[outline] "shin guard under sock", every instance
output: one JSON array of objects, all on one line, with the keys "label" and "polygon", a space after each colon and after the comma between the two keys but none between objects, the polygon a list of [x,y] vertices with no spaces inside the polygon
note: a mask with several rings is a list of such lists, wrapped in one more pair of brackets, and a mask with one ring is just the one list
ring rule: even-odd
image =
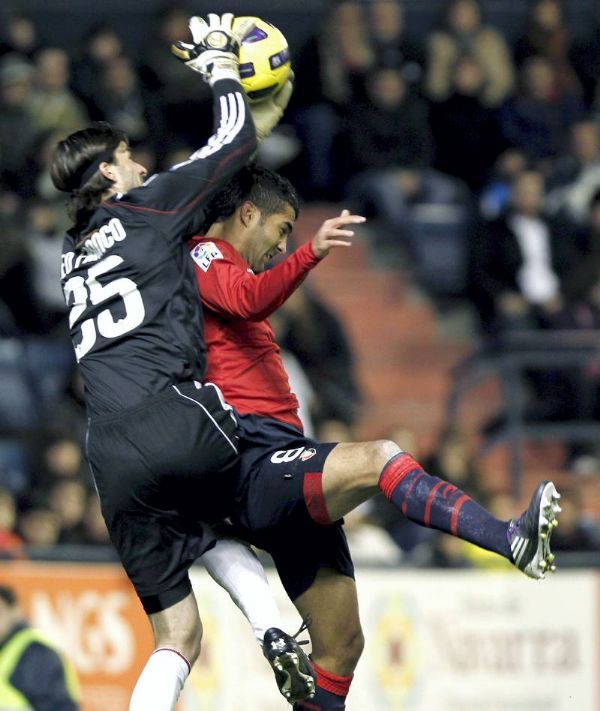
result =
[{"label": "shin guard under sock", "polygon": [[380,474],[379,487],[385,496],[411,521],[446,532],[484,548],[498,553],[511,560],[511,553],[507,535],[508,523],[499,520],[454,485],[429,474],[407,453],[401,452],[388,461]]}]

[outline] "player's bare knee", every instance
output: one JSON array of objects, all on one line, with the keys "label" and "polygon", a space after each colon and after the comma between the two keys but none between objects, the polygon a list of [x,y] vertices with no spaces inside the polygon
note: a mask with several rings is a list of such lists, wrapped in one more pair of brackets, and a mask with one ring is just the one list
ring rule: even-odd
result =
[{"label": "player's bare knee", "polygon": [[325,665],[328,670],[341,675],[351,675],[354,671],[364,649],[364,637],[360,624],[347,628],[335,637],[335,641],[330,637],[326,643],[313,643],[313,651],[312,655],[317,664]]},{"label": "player's bare knee", "polygon": [[364,649],[364,636],[360,625],[358,625],[351,630],[347,636],[342,654],[346,664],[354,669],[356,666],[361,656]]},{"label": "player's bare knee", "polygon": [[402,450],[397,444],[390,440],[383,439],[368,443],[371,449],[370,460],[371,466],[369,467],[370,473],[374,480],[374,484],[378,482],[382,469],[390,459],[400,453]]}]

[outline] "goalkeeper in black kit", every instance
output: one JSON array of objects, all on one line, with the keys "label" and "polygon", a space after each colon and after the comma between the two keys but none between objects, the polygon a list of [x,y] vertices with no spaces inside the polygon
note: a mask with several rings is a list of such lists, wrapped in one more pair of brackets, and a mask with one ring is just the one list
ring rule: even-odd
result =
[{"label": "goalkeeper in black kit", "polygon": [[197,17],[190,20],[194,44],[179,43],[173,52],[210,84],[214,97],[214,131],[207,143],[180,165],[146,179],[146,169],[132,159],[126,135],[101,122],[71,135],[57,145],[50,170],[56,188],[70,193],[69,212],[74,224],[65,237],[62,259],[61,281],[69,311],[70,334],[85,387],[88,415],[87,454],[111,540],[152,624],[156,645],[134,688],[130,711],[166,711],[174,707],[191,666],[199,656],[202,628],[188,573],[191,563],[215,547],[216,538],[207,524],[222,517],[234,483],[232,470],[238,459],[237,421],[215,385],[204,385],[205,349],[200,301],[186,239],[199,230],[205,219],[205,204],[253,154],[260,139],[269,133],[282,115],[292,86],[251,112],[241,87],[237,58],[240,40],[251,28],[248,24],[232,30],[233,15],[209,15],[209,24]]}]

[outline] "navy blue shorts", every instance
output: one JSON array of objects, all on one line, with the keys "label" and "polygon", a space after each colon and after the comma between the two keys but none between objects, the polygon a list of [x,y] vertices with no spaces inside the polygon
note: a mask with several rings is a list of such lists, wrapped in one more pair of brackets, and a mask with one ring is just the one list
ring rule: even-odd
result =
[{"label": "navy blue shorts", "polygon": [[310,588],[320,568],[331,568],[349,577],[354,577],[354,569],[341,520],[334,522],[329,521],[322,494],[321,478],[325,460],[336,444],[322,444],[306,437],[292,426],[267,418],[251,415],[238,415],[239,429],[240,470],[235,513],[232,519],[239,536],[271,554],[286,593],[293,600]]}]

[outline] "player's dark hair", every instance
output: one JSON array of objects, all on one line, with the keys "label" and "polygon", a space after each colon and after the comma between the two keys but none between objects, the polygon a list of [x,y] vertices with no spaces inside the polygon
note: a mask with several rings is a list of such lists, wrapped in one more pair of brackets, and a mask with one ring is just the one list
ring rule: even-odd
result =
[{"label": "player's dark hair", "polygon": [[13,589],[9,587],[4,585],[0,585],[0,599],[10,606],[14,606],[18,603],[17,597]]},{"label": "player's dark hair", "polygon": [[52,182],[58,190],[71,193],[67,213],[76,225],[85,225],[102,200],[102,195],[112,185],[112,181],[102,175],[99,170],[100,163],[113,160],[114,151],[122,141],[128,142],[128,137],[124,132],[114,128],[108,122],[96,122],[87,128],[73,133],[57,144],[53,155],[50,171]]},{"label": "player's dark hair", "polygon": [[287,179],[266,167],[250,164],[238,171],[229,182],[212,199],[206,207],[206,217],[202,228],[205,233],[213,223],[225,221],[247,200],[252,202],[260,211],[263,220],[269,216],[281,211],[285,205],[290,205],[294,211],[296,219],[299,213],[299,198],[295,189]]}]

